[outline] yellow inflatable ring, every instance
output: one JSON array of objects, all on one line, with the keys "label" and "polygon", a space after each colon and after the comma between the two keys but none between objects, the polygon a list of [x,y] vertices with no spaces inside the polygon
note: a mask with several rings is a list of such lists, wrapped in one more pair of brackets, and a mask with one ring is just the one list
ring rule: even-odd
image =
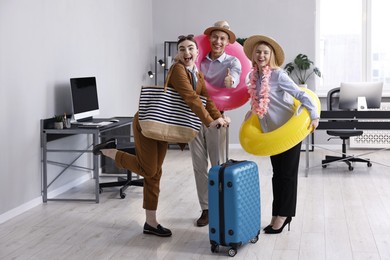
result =
[{"label": "yellow inflatable ring", "polygon": [[[279,154],[293,147],[300,142],[310,133],[312,129],[307,129],[311,121],[309,113],[306,108],[304,108],[298,100],[294,99],[294,114],[284,125],[273,131],[265,133],[262,132],[257,114],[252,114],[248,120],[244,121],[241,126],[239,136],[241,145],[245,151],[253,155],[268,156]],[[313,92],[306,88],[302,88],[305,92],[309,94],[317,107],[319,115],[321,110],[319,97]]]}]

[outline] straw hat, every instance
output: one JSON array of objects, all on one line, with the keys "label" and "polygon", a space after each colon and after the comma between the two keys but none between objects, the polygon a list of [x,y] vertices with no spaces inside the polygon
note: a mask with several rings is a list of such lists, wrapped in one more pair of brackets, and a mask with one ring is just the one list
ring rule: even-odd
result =
[{"label": "straw hat", "polygon": [[204,32],[204,34],[210,36],[211,32],[216,30],[221,31],[222,31],[228,34],[229,38],[229,42],[233,44],[236,40],[236,36],[235,35],[230,29],[230,27],[227,21],[218,21],[211,27],[207,28]]},{"label": "straw hat", "polygon": [[285,58],[283,49],[282,48],[275,40],[269,37],[262,35],[255,35],[250,37],[245,40],[243,48],[245,53],[249,60],[252,60],[252,56],[254,48],[259,42],[265,42],[269,44],[273,49],[275,56],[277,65],[280,66],[283,64]]}]

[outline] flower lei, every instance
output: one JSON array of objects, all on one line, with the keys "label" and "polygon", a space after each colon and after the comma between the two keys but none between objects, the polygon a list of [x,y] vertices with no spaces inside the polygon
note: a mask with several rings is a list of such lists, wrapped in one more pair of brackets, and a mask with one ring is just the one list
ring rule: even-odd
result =
[{"label": "flower lei", "polygon": [[256,65],[252,68],[251,76],[250,79],[248,92],[249,92],[251,98],[251,102],[252,112],[257,114],[260,118],[263,118],[265,114],[266,114],[268,109],[268,105],[270,101],[269,96],[269,92],[270,88],[269,84],[269,80],[272,72],[269,66],[267,66],[263,67],[262,72],[263,73],[261,81],[261,87],[260,92],[258,97],[256,94],[256,83],[258,79],[257,73],[256,72],[258,69]]}]

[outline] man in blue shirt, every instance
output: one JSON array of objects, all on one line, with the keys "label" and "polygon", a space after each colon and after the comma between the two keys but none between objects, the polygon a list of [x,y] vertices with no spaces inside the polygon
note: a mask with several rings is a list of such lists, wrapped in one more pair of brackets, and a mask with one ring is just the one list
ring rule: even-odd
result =
[{"label": "man in blue shirt", "polygon": [[[208,36],[210,42],[211,50],[205,58],[201,61],[200,70],[204,75],[206,82],[213,87],[228,88],[236,88],[239,82],[241,71],[241,62],[235,57],[225,53],[225,48],[229,43],[233,44],[237,38],[231,30],[229,24],[225,21],[218,21],[211,27],[207,28],[203,33]],[[208,224],[208,161],[209,157],[212,166],[217,165],[223,162],[223,157],[225,153],[226,132],[225,128],[216,129],[208,128],[202,125],[198,135],[194,140],[189,143],[189,147],[191,151],[194,172],[199,202],[202,210],[201,216],[197,221],[197,226],[204,226]],[[227,117],[226,121],[231,121]]]}]

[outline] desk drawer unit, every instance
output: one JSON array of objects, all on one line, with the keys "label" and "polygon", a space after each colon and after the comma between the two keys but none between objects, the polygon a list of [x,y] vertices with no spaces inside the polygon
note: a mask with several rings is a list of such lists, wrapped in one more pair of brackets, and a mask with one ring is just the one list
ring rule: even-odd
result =
[{"label": "desk drawer unit", "polygon": [[[352,137],[350,138],[350,142],[349,144],[350,148],[369,148],[373,149],[390,148],[390,130],[365,130],[361,136]],[[390,109],[390,103],[386,102],[381,104],[381,108],[377,110],[385,110],[389,111]],[[371,110],[375,110],[373,109],[368,109]],[[385,121],[390,121],[390,119],[388,120]]]}]

